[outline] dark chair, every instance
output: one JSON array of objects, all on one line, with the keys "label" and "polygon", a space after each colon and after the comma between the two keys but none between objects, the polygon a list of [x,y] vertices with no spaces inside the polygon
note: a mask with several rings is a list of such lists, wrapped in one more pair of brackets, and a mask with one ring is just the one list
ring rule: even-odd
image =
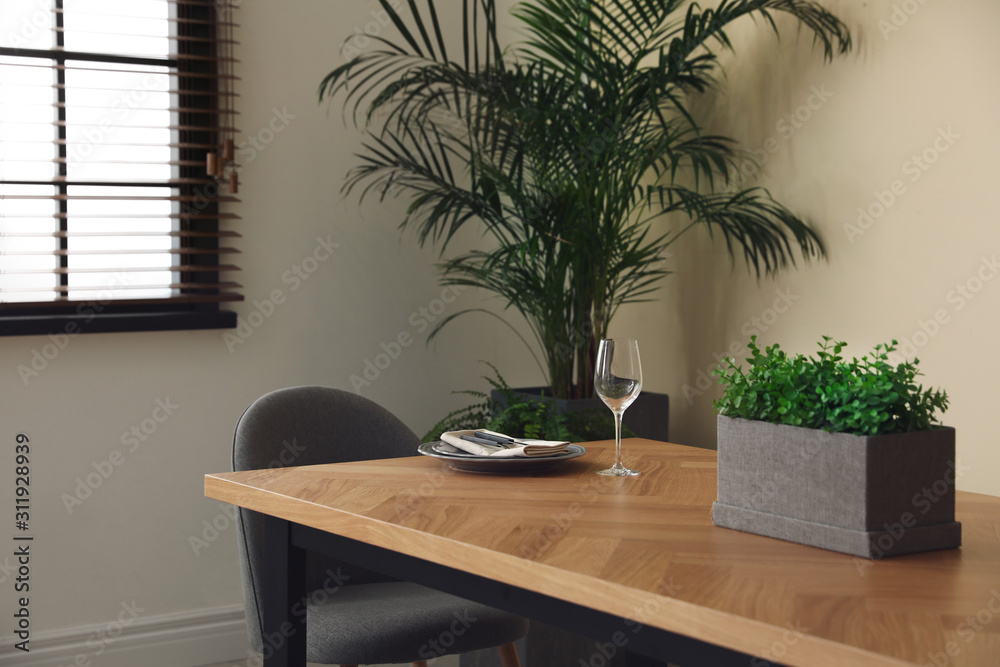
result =
[{"label": "dark chair", "polygon": [[[526,619],[415,584],[391,580],[379,574],[311,553],[307,556],[307,661],[348,666],[366,663],[406,663],[423,666],[427,658],[441,656],[499,646],[504,667],[519,667],[513,642],[527,633]],[[315,386],[302,386],[273,391],[254,402],[238,421],[234,438],[233,470],[242,470],[378,459],[414,455],[420,439],[390,412],[364,397],[342,390]],[[251,645],[258,651],[264,651],[258,593],[262,586],[263,519],[259,513],[241,509],[237,524],[245,608]],[[477,619],[459,634],[449,630],[457,617]],[[437,641],[446,631],[453,642],[445,649]]]}]

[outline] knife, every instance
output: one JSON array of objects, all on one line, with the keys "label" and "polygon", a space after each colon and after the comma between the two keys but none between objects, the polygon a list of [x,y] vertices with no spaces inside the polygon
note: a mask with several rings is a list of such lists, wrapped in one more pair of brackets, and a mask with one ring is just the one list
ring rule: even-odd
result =
[{"label": "knife", "polygon": [[524,444],[506,436],[502,436],[483,431],[476,431],[473,436],[483,439],[488,440],[499,445],[511,446],[509,445],[521,446]]},{"label": "knife", "polygon": [[472,442],[477,444],[501,448],[509,448],[509,445],[505,442],[499,442],[494,440],[462,434],[460,439]]}]

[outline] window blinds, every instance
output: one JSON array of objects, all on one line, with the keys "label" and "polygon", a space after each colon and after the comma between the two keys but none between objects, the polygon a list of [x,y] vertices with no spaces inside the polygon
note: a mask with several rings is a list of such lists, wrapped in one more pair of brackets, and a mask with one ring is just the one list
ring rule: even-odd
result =
[{"label": "window blinds", "polygon": [[4,0],[0,5],[0,310],[38,306],[72,306],[97,301],[124,305],[215,303],[240,300],[239,285],[222,276],[239,269],[234,263],[237,215],[227,210],[234,201],[237,166],[232,161],[232,140],[235,135],[233,8],[227,1],[179,0]]}]

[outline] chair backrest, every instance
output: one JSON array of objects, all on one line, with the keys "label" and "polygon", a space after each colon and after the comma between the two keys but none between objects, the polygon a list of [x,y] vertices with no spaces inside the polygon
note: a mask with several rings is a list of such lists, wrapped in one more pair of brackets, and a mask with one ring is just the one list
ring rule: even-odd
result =
[{"label": "chair backrest", "polygon": [[[236,427],[233,450],[233,471],[388,458],[416,455],[419,438],[390,412],[368,399],[347,391],[319,386],[300,386],[273,391],[258,399],[244,412]],[[237,524],[241,571],[249,638],[258,652],[263,648],[259,596],[263,577],[262,548],[264,538],[262,517],[256,512],[240,509]],[[353,584],[386,581],[387,577],[309,553],[307,577],[308,591],[331,585],[330,573],[342,572],[349,575],[348,583]]]}]

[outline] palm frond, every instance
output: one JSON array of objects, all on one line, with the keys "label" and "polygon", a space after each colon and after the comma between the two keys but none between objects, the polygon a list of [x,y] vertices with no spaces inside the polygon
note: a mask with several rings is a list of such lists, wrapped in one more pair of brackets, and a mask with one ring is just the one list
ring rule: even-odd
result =
[{"label": "palm frond", "polygon": [[[751,17],[778,34],[780,13],[794,18],[827,60],[852,48],[846,24],[813,0],[724,0],[708,10],[686,0],[527,0],[513,8],[523,36],[505,52],[499,34],[495,0],[461,0],[461,45],[443,31],[436,0],[406,0],[404,13],[394,12],[388,0],[378,0],[394,24],[397,36],[372,38],[372,49],[356,55],[322,79],[320,99],[342,98],[345,112],[370,133],[343,190],[381,199],[400,192],[411,201],[401,227],[414,229],[418,242],[440,247],[442,282],[476,286],[491,293],[528,322],[545,359],[554,396],[588,395],[595,347],[620,305],[648,299],[667,273],[659,259],[689,229],[702,227],[757,276],[774,273],[801,257],[822,257],[824,245],[810,226],[760,188],[732,191],[739,155],[729,138],[704,133],[688,108],[689,94],[710,89],[719,73],[719,51],[734,49],[727,31],[735,21]],[[490,247],[443,258],[458,230],[475,221],[491,240]],[[661,236],[650,233],[650,218],[669,213],[680,226]]]}]

